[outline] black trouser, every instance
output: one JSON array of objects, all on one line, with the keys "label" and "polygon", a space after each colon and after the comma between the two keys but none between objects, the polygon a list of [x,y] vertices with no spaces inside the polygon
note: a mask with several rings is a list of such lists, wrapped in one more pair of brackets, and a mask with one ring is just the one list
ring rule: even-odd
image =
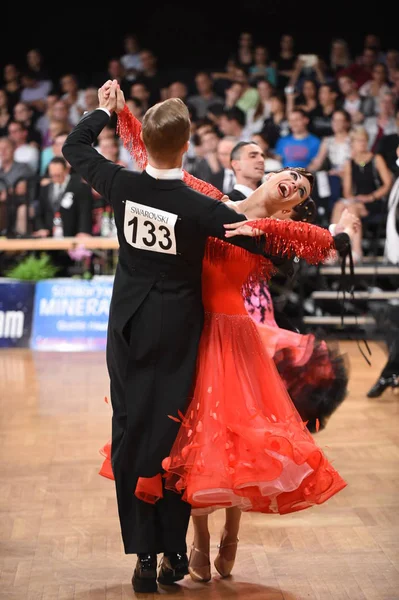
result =
[{"label": "black trouser", "polygon": [[[389,351],[389,355],[388,360],[386,364],[381,373],[380,377],[387,378],[393,375],[399,375],[399,342],[397,338],[390,344]],[[399,335],[399,331],[396,331],[396,335]]]},{"label": "black trouser", "polygon": [[182,500],[180,495],[172,491],[164,490],[163,498],[153,504],[142,501],[132,494],[127,494],[123,484],[123,479],[116,478],[116,485],[118,505],[125,554],[154,553],[158,554],[176,552],[185,553],[187,549],[186,542],[186,536],[191,510],[191,506]]}]

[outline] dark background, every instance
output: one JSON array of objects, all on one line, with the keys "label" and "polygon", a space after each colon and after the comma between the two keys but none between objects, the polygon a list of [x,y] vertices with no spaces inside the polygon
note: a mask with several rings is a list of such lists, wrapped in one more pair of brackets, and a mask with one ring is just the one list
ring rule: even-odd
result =
[{"label": "dark background", "polygon": [[[354,54],[361,53],[363,38],[368,33],[375,33],[380,36],[384,50],[399,47],[398,33],[386,31],[389,22],[389,11],[386,5],[380,15],[375,4],[369,10],[365,4],[347,1],[346,6],[336,2],[321,2],[316,5],[296,2],[237,0],[240,8],[233,7],[231,3],[202,2],[192,6],[186,2],[156,3],[130,2],[89,5],[51,2],[46,10],[33,5],[8,4],[0,36],[1,68],[10,61],[23,66],[26,52],[33,47],[39,48],[45,57],[47,67],[54,78],[69,71],[88,76],[91,70],[102,71],[111,57],[123,54],[123,34],[130,32],[137,33],[142,46],[150,49],[159,57],[159,67],[192,69],[224,67],[226,60],[236,46],[238,36],[241,31],[252,31],[255,41],[267,46],[272,57],[277,53],[282,33],[291,33],[295,39],[297,52],[314,52],[328,57],[331,38],[341,37],[347,40]],[[392,7],[391,17],[394,22],[398,11]],[[385,21],[385,29],[379,25],[383,17]],[[330,26],[330,32],[320,31]]]}]

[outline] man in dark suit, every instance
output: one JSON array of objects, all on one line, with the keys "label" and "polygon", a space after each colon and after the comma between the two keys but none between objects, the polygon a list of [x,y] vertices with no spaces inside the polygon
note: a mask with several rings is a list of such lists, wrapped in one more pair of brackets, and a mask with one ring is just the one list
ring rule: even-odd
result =
[{"label": "man in dark suit", "polygon": [[79,175],[69,175],[68,166],[63,157],[55,157],[49,162],[48,171],[51,183],[41,188],[38,205],[36,209],[34,237],[47,237],[52,235],[54,217],[56,213],[60,213],[64,237],[75,236],[80,234],[91,235],[92,229],[92,197],[90,187],[83,181]]},{"label": "man in dark suit", "polygon": [[257,143],[253,142],[239,142],[233,149],[231,153],[231,166],[236,178],[236,182],[233,189],[228,195],[230,199],[236,202],[247,198],[260,184],[264,175],[264,163],[265,157],[263,151]]},{"label": "man in dark suit", "polygon": [[[163,498],[153,505],[138,499],[136,485],[140,477],[153,478],[156,484],[161,485],[161,462],[169,453],[180,425],[168,417],[184,412],[194,379],[197,351],[203,323],[203,309],[201,293],[201,272],[206,241],[209,236],[225,239],[225,224],[246,220],[223,204],[193,190],[182,181],[182,158],[187,149],[191,126],[187,108],[181,100],[174,98],[154,106],[143,116],[142,135],[148,157],[148,165],[142,173],[131,172],[107,160],[96,152],[92,144],[108,121],[113,110],[120,111],[124,106],[124,99],[116,84],[109,82],[99,90],[99,108],[85,116],[70,134],[63,148],[64,157],[90,185],[113,205],[120,247],[109,317],[107,348],[107,364],[111,381],[112,423],[112,467],[116,485],[120,521],[125,552],[139,554],[132,582],[135,592],[156,592],[157,553],[163,553],[158,578],[159,582],[169,584],[182,579],[188,572],[185,539],[191,508],[175,493],[163,489]],[[254,253],[261,253],[260,244],[251,238],[236,237],[234,242]],[[289,208],[300,201],[295,190],[285,201]],[[280,202],[276,193],[273,202]]]}]

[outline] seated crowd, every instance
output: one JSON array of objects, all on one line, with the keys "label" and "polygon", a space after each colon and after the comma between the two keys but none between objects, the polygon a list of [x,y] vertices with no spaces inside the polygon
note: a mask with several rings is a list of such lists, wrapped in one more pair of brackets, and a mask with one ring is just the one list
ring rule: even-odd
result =
[{"label": "seated crowd", "polygon": [[[365,36],[363,52],[354,57],[344,39],[332,39],[329,57],[297,54],[293,36],[283,35],[276,58],[270,58],[268,48],[262,43],[254,43],[251,33],[243,32],[238,39],[236,51],[229,56],[224,70],[205,70],[183,77],[159,68],[157,58],[151,50],[141,48],[136,35],[125,36],[125,55],[110,60],[107,69],[90,80],[81,81],[75,73],[65,73],[55,82],[47,70],[41,52],[35,49],[29,51],[22,69],[13,64],[5,65],[0,93],[0,230],[3,235],[52,236],[55,215],[61,216],[65,236],[109,235],[113,228],[102,228],[103,216],[111,211],[107,201],[74,174],[62,156],[62,147],[67,135],[85,112],[98,106],[97,89],[106,79],[118,79],[130,110],[140,121],[148,108],[158,101],[177,96],[186,102],[192,119],[191,143],[183,166],[187,171],[214,185],[236,201],[249,195],[259,184],[267,173],[286,166],[303,167],[315,173],[314,197],[319,209],[319,223],[324,226],[337,220],[346,206],[361,217],[365,232],[374,237],[382,232],[387,215],[387,200],[394,181],[399,173],[399,52],[394,49],[381,50],[379,38],[372,34]],[[96,148],[102,155],[132,170],[140,170],[116,134],[115,114],[97,139]],[[364,244],[361,231],[354,243],[354,259],[361,262]]]}]

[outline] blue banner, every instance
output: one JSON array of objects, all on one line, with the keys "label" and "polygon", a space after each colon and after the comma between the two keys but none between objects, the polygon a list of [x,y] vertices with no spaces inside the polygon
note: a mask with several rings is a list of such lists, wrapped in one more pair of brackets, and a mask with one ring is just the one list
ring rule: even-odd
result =
[{"label": "blue banner", "polygon": [[100,278],[89,281],[68,279],[57,279],[40,281],[36,285],[33,328],[31,346],[35,350],[65,351],[93,351],[105,349],[109,311],[113,282],[111,278]]},{"label": "blue banner", "polygon": [[33,302],[35,290],[35,284],[30,282],[25,282],[15,281],[5,278],[0,280],[0,347],[29,347],[31,333],[32,323]]}]

